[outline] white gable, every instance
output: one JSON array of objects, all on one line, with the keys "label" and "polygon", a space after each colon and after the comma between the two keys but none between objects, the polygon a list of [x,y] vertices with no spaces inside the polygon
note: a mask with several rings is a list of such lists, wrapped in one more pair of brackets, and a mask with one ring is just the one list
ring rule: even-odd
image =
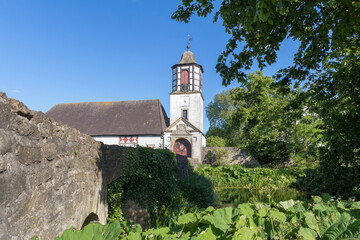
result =
[{"label": "white gable", "polygon": [[183,133],[187,132],[198,131],[200,132],[201,131],[187,121],[182,118],[179,118],[179,119],[169,126],[166,130],[166,131],[170,131],[176,133]]}]

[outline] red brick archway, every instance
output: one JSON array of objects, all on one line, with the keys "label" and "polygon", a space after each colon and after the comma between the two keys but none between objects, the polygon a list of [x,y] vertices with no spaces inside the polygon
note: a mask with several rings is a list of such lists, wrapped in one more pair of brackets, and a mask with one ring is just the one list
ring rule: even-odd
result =
[{"label": "red brick archway", "polygon": [[173,146],[173,152],[179,155],[190,157],[191,157],[191,145],[189,141],[185,139],[180,139],[176,140]]}]

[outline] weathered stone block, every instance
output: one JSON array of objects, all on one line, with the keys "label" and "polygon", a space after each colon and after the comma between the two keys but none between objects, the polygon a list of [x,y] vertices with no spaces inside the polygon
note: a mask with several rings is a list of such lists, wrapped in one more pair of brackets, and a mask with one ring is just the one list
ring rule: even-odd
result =
[{"label": "weathered stone block", "polygon": [[102,170],[102,145],[86,135],[82,135],[79,131],[55,122],[47,117],[42,113],[29,110],[25,105],[16,100],[8,98],[4,93],[0,93],[0,210],[1,214],[0,223],[0,240],[29,239],[37,234],[42,239],[52,239],[70,227],[81,228],[88,215],[95,214],[98,218],[100,223],[106,223],[107,210],[106,197],[106,185]]}]

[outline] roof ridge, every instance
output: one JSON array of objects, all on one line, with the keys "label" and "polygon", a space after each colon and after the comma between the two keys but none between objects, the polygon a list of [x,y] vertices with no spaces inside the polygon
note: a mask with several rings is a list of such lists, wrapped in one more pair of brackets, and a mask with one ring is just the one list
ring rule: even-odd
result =
[{"label": "roof ridge", "polygon": [[79,102],[63,103],[59,103],[55,104],[52,108],[58,105],[69,105],[92,103],[113,103],[130,102],[137,102],[154,101],[160,101],[160,99],[144,99],[142,100],[131,100],[115,101],[95,101],[83,102]]},{"label": "roof ridge", "polygon": [[72,127],[77,128],[80,132],[92,135],[160,135],[162,131],[166,128],[165,120],[164,120],[166,113],[162,113],[162,105],[160,99],[152,99],[150,100],[135,100],[125,101],[103,102],[88,102],[64,104],[57,104],[50,109],[46,114],[54,119],[55,121],[62,122]]}]

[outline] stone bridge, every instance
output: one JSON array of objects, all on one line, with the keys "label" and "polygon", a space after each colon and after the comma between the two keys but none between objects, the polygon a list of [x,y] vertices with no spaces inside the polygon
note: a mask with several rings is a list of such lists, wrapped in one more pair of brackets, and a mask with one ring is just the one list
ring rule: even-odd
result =
[{"label": "stone bridge", "polygon": [[119,177],[122,173],[122,165],[126,160],[126,148],[118,146],[106,146],[94,140],[89,136],[82,134],[77,130],[58,123],[47,117],[44,113],[30,110],[22,103],[14,99],[8,98],[5,94],[0,92],[0,211],[1,215],[0,222],[0,240],[14,239],[29,239],[36,235],[43,239],[53,239],[67,229],[71,227],[79,229],[90,221],[97,221],[104,224],[107,216],[106,185]]}]

